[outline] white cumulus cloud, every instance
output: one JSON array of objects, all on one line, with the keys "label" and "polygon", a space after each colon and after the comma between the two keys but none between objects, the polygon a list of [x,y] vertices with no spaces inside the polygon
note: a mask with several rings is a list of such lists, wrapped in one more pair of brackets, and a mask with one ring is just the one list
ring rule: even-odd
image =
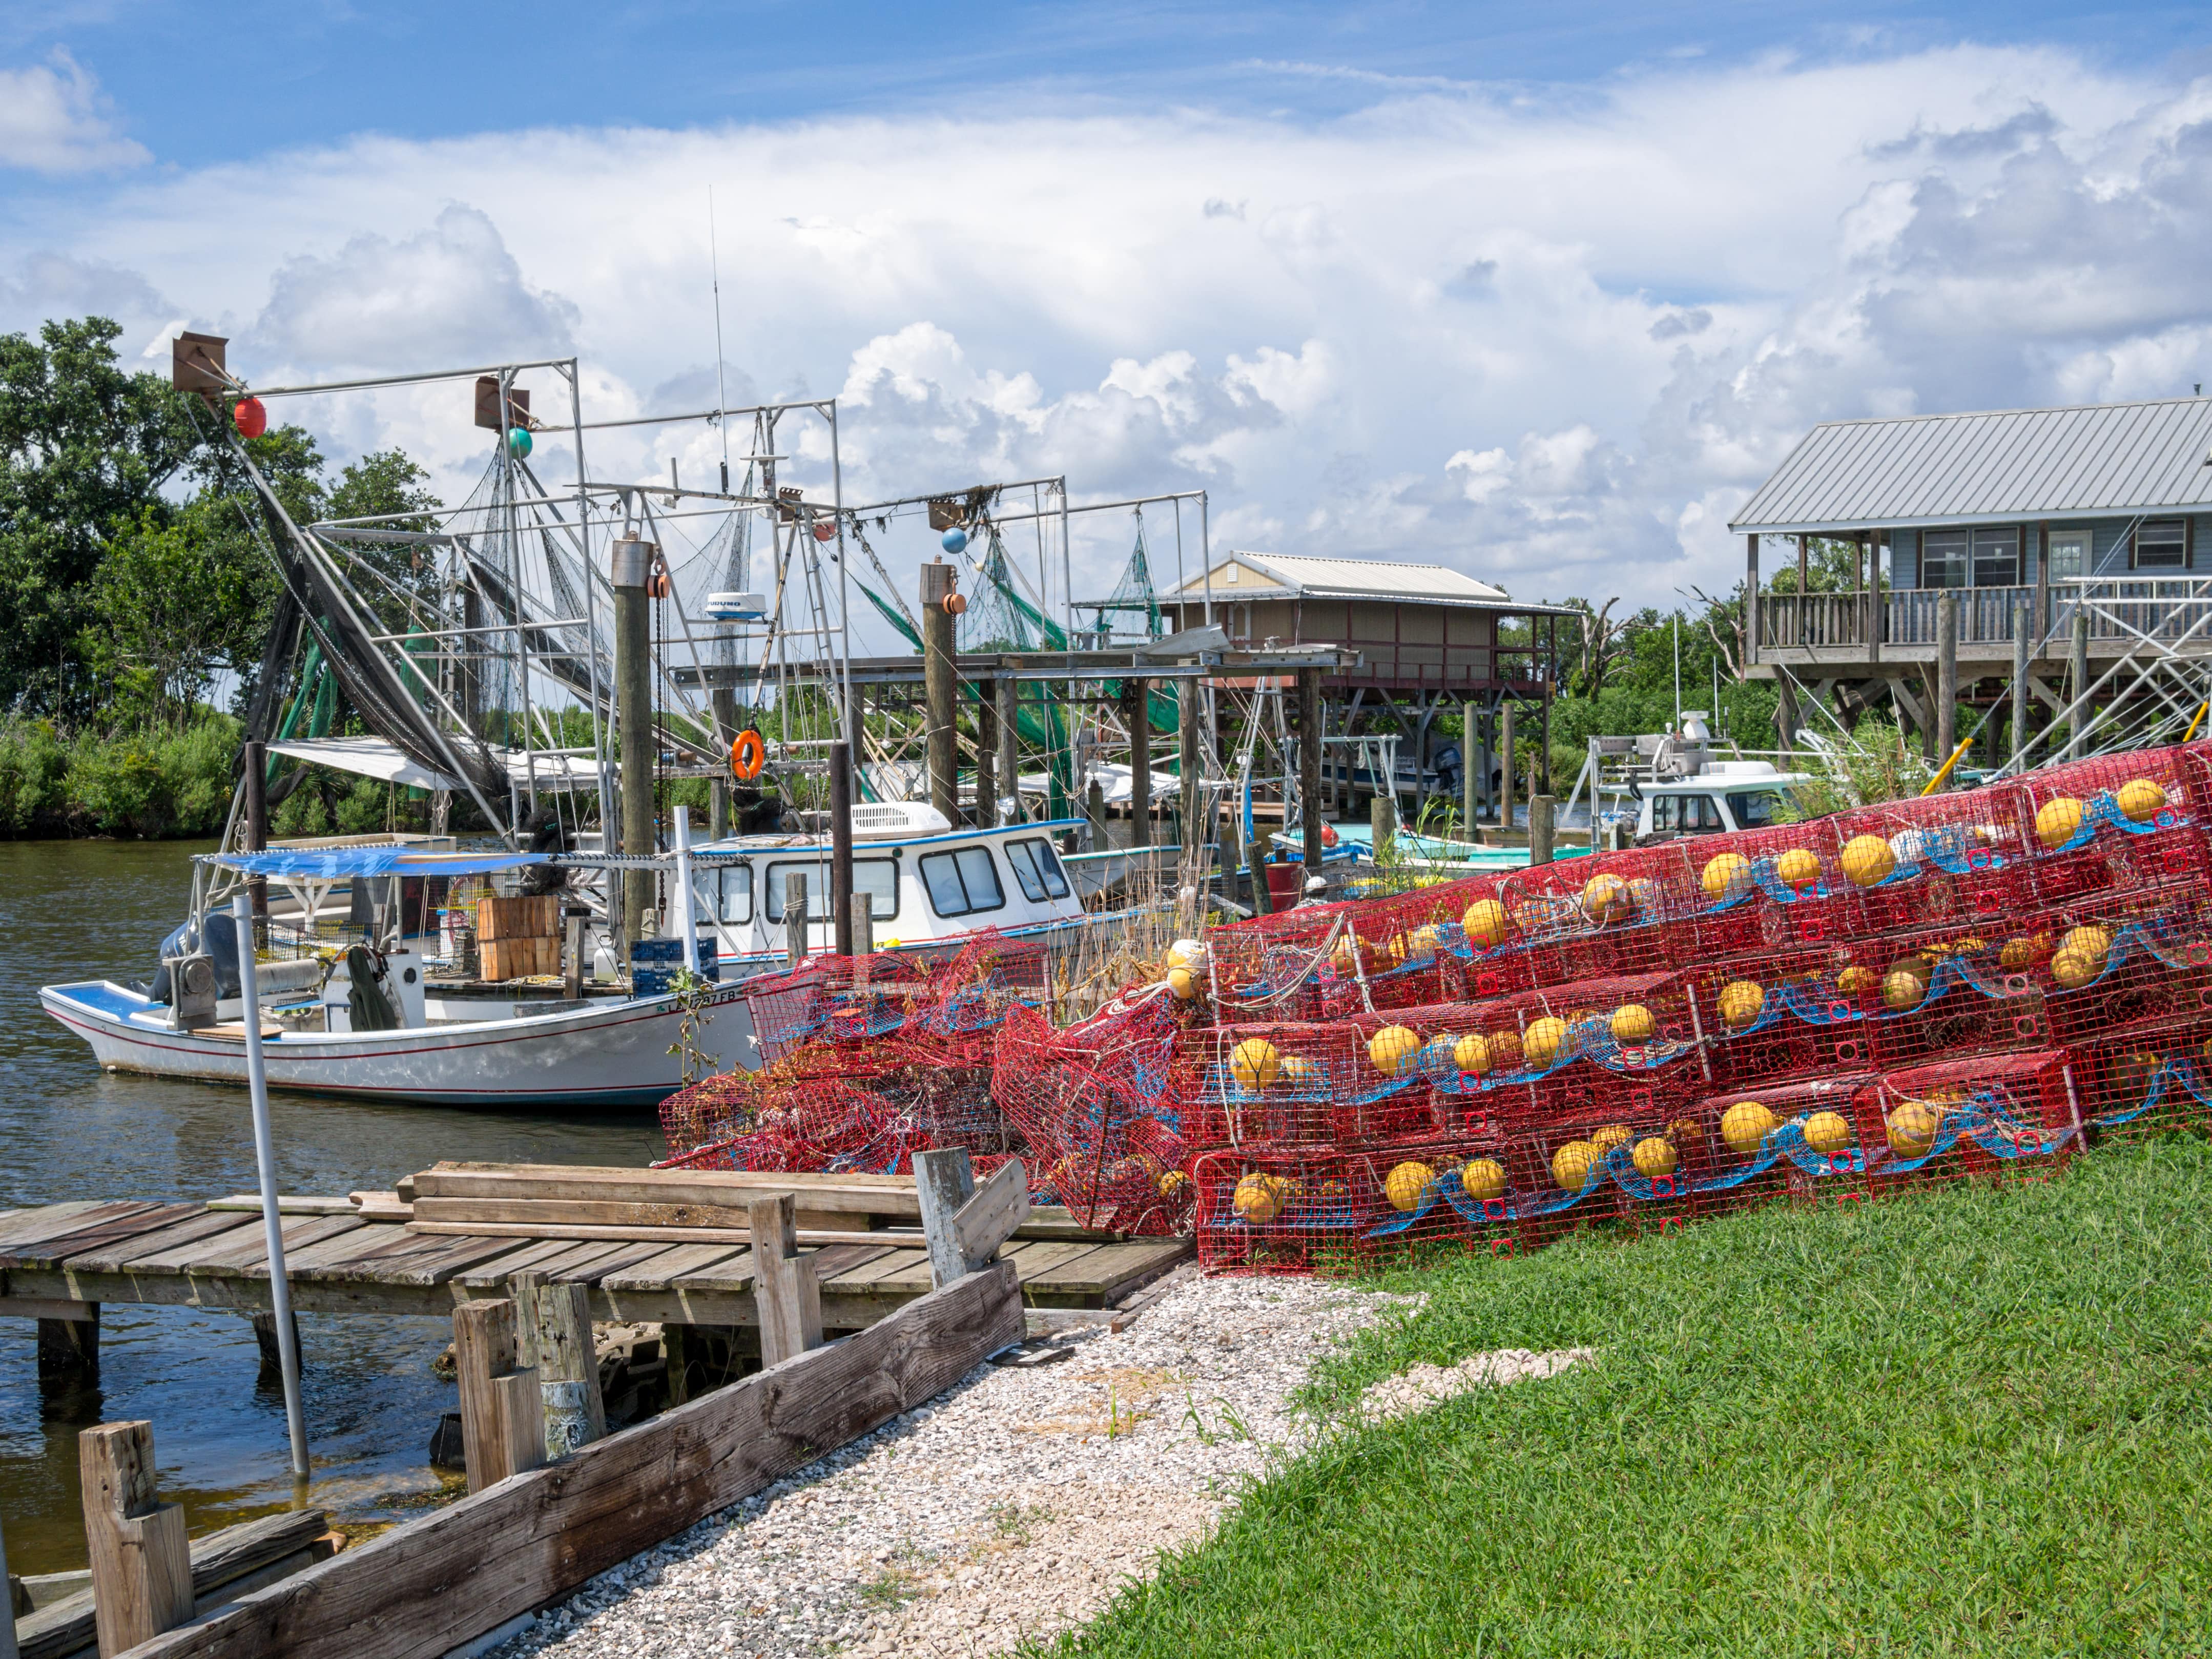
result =
[{"label": "white cumulus cloud", "polygon": [[0,166],[56,174],[133,166],[149,159],[144,149],[119,132],[94,78],[64,51],[56,51],[46,64],[13,70],[0,67]]}]

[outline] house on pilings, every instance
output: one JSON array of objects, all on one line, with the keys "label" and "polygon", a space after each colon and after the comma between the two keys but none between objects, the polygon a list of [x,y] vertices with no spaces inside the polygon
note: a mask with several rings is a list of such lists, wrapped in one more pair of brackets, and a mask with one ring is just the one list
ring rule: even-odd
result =
[{"label": "house on pilings", "polygon": [[[1945,634],[1954,633],[1957,702],[1989,708],[2023,670],[2031,735],[2062,716],[2082,685],[2097,708],[2137,698],[2172,698],[2201,678],[2212,645],[2212,398],[1829,422],[1814,428],[1729,523],[1747,541],[1747,672],[1781,682],[1784,729],[1796,729],[1802,696],[1863,707],[1891,701],[1932,755],[1951,725],[1942,696]],[[1825,541],[1829,571],[1855,572],[1830,591],[1805,592],[1808,548]],[[1984,726],[1993,763],[2010,713]],[[1776,574],[1796,570],[1796,592],[1772,592]]]},{"label": "house on pilings", "polygon": [[1540,753],[1548,757],[1550,708],[1558,683],[1561,620],[1576,615],[1567,607],[1514,600],[1504,589],[1441,565],[1233,550],[1160,598],[1174,629],[1218,624],[1236,647],[1327,644],[1358,653],[1357,661],[1325,675],[1322,685],[1324,736],[1331,740],[1324,783],[1338,811],[1368,792],[1348,747],[1333,741],[1358,732],[1400,732],[1400,792],[1459,791],[1450,775],[1437,776],[1437,757],[1447,741],[1432,729],[1438,714],[1471,714],[1480,740],[1477,776],[1486,807],[1495,808],[1497,721],[1503,708],[1513,704],[1521,738],[1541,736]]}]

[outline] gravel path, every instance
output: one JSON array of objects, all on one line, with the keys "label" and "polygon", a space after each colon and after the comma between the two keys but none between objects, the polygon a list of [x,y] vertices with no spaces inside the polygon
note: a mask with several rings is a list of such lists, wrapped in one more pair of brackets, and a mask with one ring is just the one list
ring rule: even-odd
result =
[{"label": "gravel path", "polygon": [[1242,1485],[1301,1437],[1288,1401],[1316,1359],[1403,1299],[1290,1279],[1192,1279],[1173,1288],[1121,1335],[1097,1328],[1064,1338],[1067,1358],[1048,1365],[978,1367],[944,1396],[599,1578],[498,1650],[502,1658],[543,1652],[565,1659],[624,1656],[975,1655],[1000,1652],[1025,1636],[1047,1637],[1101,1612],[1126,1578],[1150,1576],[1158,1553],[1201,1535]]}]

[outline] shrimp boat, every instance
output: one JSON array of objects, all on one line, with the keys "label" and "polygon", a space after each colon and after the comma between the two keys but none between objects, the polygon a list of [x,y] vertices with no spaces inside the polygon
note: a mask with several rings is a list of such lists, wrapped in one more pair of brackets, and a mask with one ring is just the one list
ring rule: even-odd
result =
[{"label": "shrimp boat", "polygon": [[[207,854],[198,860],[191,919],[166,942],[162,971],[143,988],[100,980],[43,988],[46,1012],[87,1041],[106,1069],[237,1084],[246,1080],[236,927],[225,901],[247,879],[279,884],[255,969],[265,1066],[272,1086],[393,1103],[594,1108],[654,1105],[693,1075],[758,1066],[744,984],[787,967],[793,878],[805,890],[808,951],[834,948],[827,911],[831,848],[819,835],[753,835],[712,842],[649,860],[672,878],[678,931],[639,950],[627,985],[619,979],[592,879],[636,862],[581,854],[444,850],[393,844]],[[886,802],[854,811],[854,888],[885,951],[941,955],[983,933],[1063,944],[1100,917],[1087,913],[1054,841],[1071,822],[957,830],[927,805]],[[485,951],[455,948],[455,907],[444,902],[464,882],[538,889],[577,924],[554,941],[558,973],[488,980]],[[686,992],[665,987],[675,967],[689,962],[701,982]]]}]

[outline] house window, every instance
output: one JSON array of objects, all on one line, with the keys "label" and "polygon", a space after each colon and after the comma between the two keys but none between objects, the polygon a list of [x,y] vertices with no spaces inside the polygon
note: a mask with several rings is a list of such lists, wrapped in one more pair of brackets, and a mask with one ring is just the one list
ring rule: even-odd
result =
[{"label": "house window", "polygon": [[942,918],[1003,908],[1006,900],[988,847],[977,846],[924,855],[918,862],[919,872],[936,914]]},{"label": "house window", "polygon": [[2087,529],[2050,531],[2047,540],[2048,579],[2053,582],[2079,579],[2089,572],[2092,559],[2093,533]]},{"label": "house window", "polygon": [[1964,531],[1927,532],[1922,538],[1922,588],[1961,588],[1967,586],[1970,571],[1970,536]]},{"label": "house window", "polygon": [[2188,563],[2187,520],[2179,519],[2144,522],[2136,532],[2133,541],[2132,564],[2137,569],[2185,569]]},{"label": "house window", "polygon": [[2017,586],[2020,580],[2020,537],[2016,526],[1994,529],[1977,529],[1972,532],[1973,586],[1983,587]]}]

